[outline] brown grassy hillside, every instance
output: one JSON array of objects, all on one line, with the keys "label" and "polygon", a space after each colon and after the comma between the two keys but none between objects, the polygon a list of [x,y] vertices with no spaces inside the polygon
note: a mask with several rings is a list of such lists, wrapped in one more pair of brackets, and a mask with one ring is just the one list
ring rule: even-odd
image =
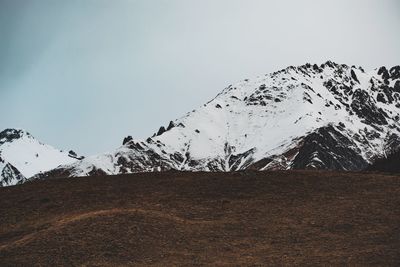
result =
[{"label": "brown grassy hillside", "polygon": [[183,265],[187,266],[206,265],[224,266],[269,265],[365,265],[395,266],[400,264],[400,177],[370,173],[292,172],[190,173],[169,172],[101,177],[79,178],[40,181],[7,188],[0,188],[0,266],[30,265],[45,266],[106,266],[131,265],[148,266]]}]

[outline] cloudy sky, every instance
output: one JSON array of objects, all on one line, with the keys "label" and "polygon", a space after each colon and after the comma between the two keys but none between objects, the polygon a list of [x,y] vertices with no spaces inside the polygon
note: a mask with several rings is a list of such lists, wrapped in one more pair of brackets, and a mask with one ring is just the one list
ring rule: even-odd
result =
[{"label": "cloudy sky", "polygon": [[239,80],[271,72],[292,65],[299,65],[307,62],[321,63],[329,59],[342,63],[360,65],[367,69],[372,69],[382,65],[391,66],[400,65],[400,1],[394,0],[219,0],[0,0],[0,128],[22,128],[29,131],[40,140],[62,149],[73,149],[85,155],[111,150],[120,145],[124,136],[129,135],[139,138],[148,137],[161,126],[208,101],[227,85]]}]

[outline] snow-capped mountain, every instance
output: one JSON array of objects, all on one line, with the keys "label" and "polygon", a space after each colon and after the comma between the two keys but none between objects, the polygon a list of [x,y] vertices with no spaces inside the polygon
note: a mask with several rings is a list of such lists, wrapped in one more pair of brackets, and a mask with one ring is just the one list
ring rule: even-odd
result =
[{"label": "snow-capped mountain", "polygon": [[182,117],[169,123],[168,127],[161,127],[157,133],[145,140],[135,140],[130,136],[124,139],[122,146],[110,153],[89,157],[81,161],[60,167],[42,176],[82,176],[100,174],[113,174],[150,171],[160,171],[172,169],[198,171],[232,171],[248,169],[264,170],[285,169],[308,169],[362,170],[377,158],[395,151],[400,147],[400,65],[389,69],[383,67],[367,72],[363,68],[338,64],[329,61],[321,65],[306,64],[298,67],[291,67],[252,79],[247,79],[227,87],[212,100]]},{"label": "snow-capped mountain", "polygon": [[45,172],[53,169],[61,165],[70,164],[75,162],[80,158],[72,151],[68,152],[64,152],[42,143],[35,139],[32,135],[25,131],[13,129],[6,129],[0,133],[0,186],[6,186],[13,185],[24,182],[31,177],[41,172]]}]

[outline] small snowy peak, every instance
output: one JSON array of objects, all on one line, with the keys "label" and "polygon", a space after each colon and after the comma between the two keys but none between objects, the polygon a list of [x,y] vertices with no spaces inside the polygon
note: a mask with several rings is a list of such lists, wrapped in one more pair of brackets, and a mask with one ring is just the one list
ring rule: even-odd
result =
[{"label": "small snowy peak", "polygon": [[322,64],[305,64],[297,67],[293,66],[252,79],[247,79],[228,86],[207,103],[162,127],[151,137],[144,140],[135,140],[131,137],[124,138],[123,146],[111,153],[88,158],[70,165],[61,167],[64,175],[68,173],[72,176],[90,175],[93,170],[97,172],[101,170],[108,174],[113,174],[146,171],[160,171],[170,169],[198,171],[225,171],[249,169],[300,169],[304,168],[354,170],[362,169],[375,160],[388,152],[388,140],[395,140],[400,134],[400,67],[383,68],[366,72],[362,67],[350,66],[328,61]]},{"label": "small snowy peak", "polygon": [[[55,168],[61,165],[71,164],[82,158],[72,151],[68,152],[61,151],[50,146],[40,142],[29,133],[23,130],[17,129],[6,129],[0,133],[0,155],[3,163],[3,171],[0,178],[4,185],[13,185],[15,181],[23,179],[21,177],[28,179],[33,176],[41,172],[45,172]],[[14,174],[14,178],[9,178]]]}]

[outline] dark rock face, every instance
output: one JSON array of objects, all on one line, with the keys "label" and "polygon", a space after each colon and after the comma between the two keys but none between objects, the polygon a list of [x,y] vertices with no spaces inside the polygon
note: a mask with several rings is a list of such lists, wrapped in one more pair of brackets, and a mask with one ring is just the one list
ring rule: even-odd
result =
[{"label": "dark rock face", "polygon": [[367,167],[368,163],[361,157],[355,143],[347,137],[342,134],[332,126],[328,126],[319,129],[315,132],[305,137],[304,141],[299,150],[297,155],[294,160],[292,166],[293,169],[315,169],[338,170],[361,170]]},{"label": "dark rock face", "polygon": [[68,154],[69,157],[74,158],[80,160],[84,159],[84,156],[78,156],[77,153],[72,150],[70,150]]},{"label": "dark rock face", "polygon": [[22,183],[26,181],[26,178],[19,172],[17,168],[15,168],[12,164],[8,163],[6,163],[0,156],[0,164],[5,164],[5,165],[1,171],[0,169],[0,179],[1,177],[0,183],[0,187],[5,186],[11,185],[15,181],[18,183]]},{"label": "dark rock face", "polygon": [[162,126],[161,126],[158,131],[156,135],[156,136],[160,136],[161,135],[165,132],[166,132],[166,129]]},{"label": "dark rock face", "polygon": [[377,96],[377,100],[378,102],[387,103],[385,96],[383,93],[379,93]]},{"label": "dark rock face", "polygon": [[156,153],[154,150],[143,147],[141,152],[143,156],[133,159],[127,158],[122,155],[116,154],[117,163],[120,167],[121,173],[130,173],[139,172],[143,171],[143,166],[151,167],[146,171],[164,171],[172,169],[171,162],[161,154]]},{"label": "dark rock face", "polygon": [[395,153],[390,155],[386,158],[382,158],[375,161],[372,165],[368,166],[367,170],[374,171],[380,171],[387,172],[400,173],[400,150]]},{"label": "dark rock face", "polygon": [[392,67],[390,70],[390,73],[391,79],[400,79],[400,66],[394,66],[396,67]]},{"label": "dark rock face", "polygon": [[387,100],[387,103],[391,104],[392,103],[395,101],[394,96],[394,92],[393,88],[390,87],[386,85],[382,85],[378,87],[378,90],[382,92],[385,96]]},{"label": "dark rock face", "polygon": [[394,91],[398,93],[400,93],[400,80],[396,81],[396,82],[394,86]]},{"label": "dark rock face", "polygon": [[173,121],[170,121],[169,126],[168,124],[167,131],[168,131],[175,127],[175,125]]},{"label": "dark rock face", "polygon": [[391,155],[397,152],[398,151],[400,151],[400,136],[399,136],[395,134],[391,134],[391,135],[387,137],[385,141],[384,152],[387,155]]},{"label": "dark rock face", "polygon": [[[246,161],[241,165],[243,166],[242,168],[243,170],[243,167],[247,167],[251,162],[251,155],[254,153],[255,149],[251,149],[243,153],[238,154],[234,154],[230,155],[229,160],[229,165],[231,170],[239,170],[239,165],[240,165],[242,161],[247,159],[247,163]],[[263,166],[265,166],[264,164]]]},{"label": "dark rock face", "polygon": [[355,70],[351,70],[351,76],[353,79],[354,80],[358,83],[360,83],[354,71]]},{"label": "dark rock face", "polygon": [[144,150],[143,146],[139,144],[141,143],[140,142],[134,143],[136,142],[131,141],[127,143],[129,148],[132,149],[140,150]]},{"label": "dark rock face", "polygon": [[384,80],[388,80],[390,77],[390,75],[387,69],[385,68],[387,67],[381,67],[378,71],[378,75],[381,75]]},{"label": "dark rock face", "polygon": [[252,170],[260,170],[272,162],[273,162],[273,159],[271,158],[266,158],[262,159],[253,163],[249,166],[248,167],[247,169]]},{"label": "dark rock face", "polygon": [[133,140],[132,136],[128,136],[126,137],[125,137],[122,144],[125,145],[129,142]]},{"label": "dark rock face", "polygon": [[184,158],[180,153],[174,152],[176,153],[172,154],[169,156],[171,160],[176,162],[180,163],[184,162]]},{"label": "dark rock face", "polygon": [[0,145],[7,142],[21,138],[24,134],[29,135],[31,135],[30,134],[21,130],[11,129],[6,129],[1,132],[0,133]]},{"label": "dark rock face", "polygon": [[356,89],[352,96],[353,100],[351,106],[352,110],[360,117],[364,119],[367,124],[371,124],[386,125],[387,123],[385,116],[386,113],[381,109],[377,107],[367,92],[361,89]]}]

